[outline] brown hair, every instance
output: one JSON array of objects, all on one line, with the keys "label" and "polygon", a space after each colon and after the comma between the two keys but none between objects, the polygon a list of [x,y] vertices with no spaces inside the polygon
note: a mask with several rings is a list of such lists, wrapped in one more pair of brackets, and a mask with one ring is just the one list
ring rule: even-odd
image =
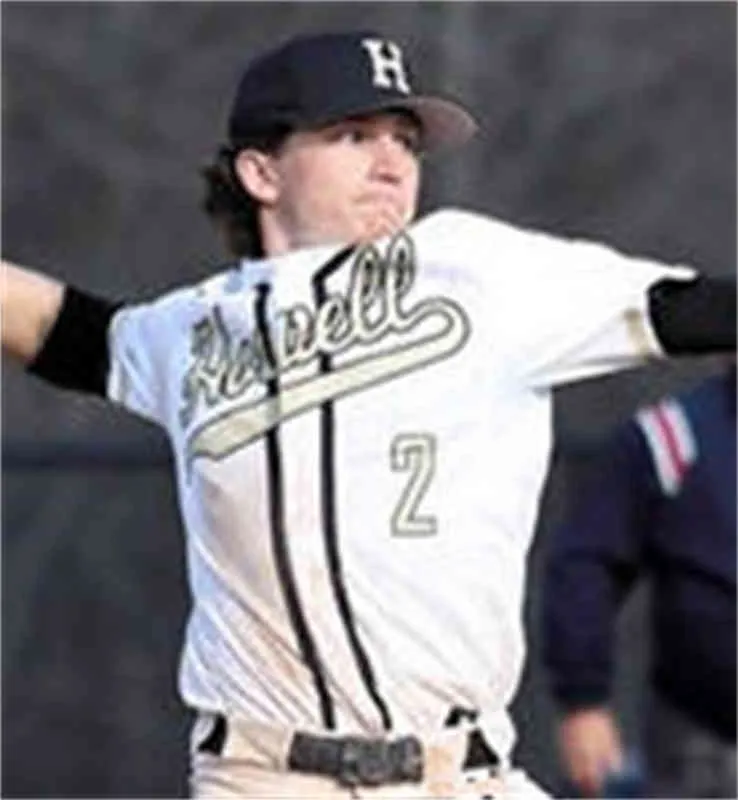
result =
[{"label": "brown hair", "polygon": [[278,152],[290,131],[286,129],[270,132],[238,146],[222,146],[211,163],[202,168],[201,173],[205,183],[205,191],[202,208],[212,221],[220,234],[229,253],[235,257],[260,258],[265,256],[258,215],[259,203],[243,186],[235,170],[235,159],[242,149],[253,148],[272,155]]}]

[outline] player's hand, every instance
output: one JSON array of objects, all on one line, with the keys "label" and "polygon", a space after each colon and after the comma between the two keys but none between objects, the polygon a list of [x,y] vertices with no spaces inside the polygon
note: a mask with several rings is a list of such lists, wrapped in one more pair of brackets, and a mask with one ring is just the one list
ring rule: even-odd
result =
[{"label": "player's hand", "polygon": [[405,227],[408,223],[406,211],[399,202],[388,198],[381,201],[369,202],[364,206],[360,208],[362,218],[363,228],[360,238],[360,243],[364,244],[383,237],[395,235]]},{"label": "player's hand", "polygon": [[603,707],[573,711],[563,718],[559,727],[559,744],[565,767],[571,780],[585,796],[598,796],[601,792],[604,781],[609,774],[621,770],[623,762],[623,749],[619,731],[611,711]]}]

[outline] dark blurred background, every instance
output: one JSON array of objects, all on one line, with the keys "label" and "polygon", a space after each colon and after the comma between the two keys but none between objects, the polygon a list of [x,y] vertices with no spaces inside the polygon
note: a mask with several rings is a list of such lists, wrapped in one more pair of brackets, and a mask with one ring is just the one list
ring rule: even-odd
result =
[{"label": "dark blurred background", "polygon": [[[733,273],[736,253],[736,9],[734,3],[418,3],[2,2],[2,254],[103,294],[141,299],[209,274],[223,263],[223,253],[199,207],[201,186],[197,171],[220,140],[236,80],[247,58],[298,31],[362,26],[379,29],[411,44],[424,81],[461,97],[483,120],[487,128],[474,144],[429,166],[425,205],[463,205],[550,232],[602,240],[625,251],[696,265],[709,274]],[[102,404],[46,387],[9,364],[3,366],[2,795],[8,797],[170,797],[186,795],[186,715],[175,694],[178,650],[188,604],[180,526],[165,442],[157,429]],[[545,549],[545,530],[563,514],[566,492],[586,468],[593,442],[638,405],[716,371],[710,359],[645,369],[561,390],[556,403],[557,448],[535,547],[527,613],[532,653],[514,709],[519,728],[518,760],[554,791],[560,778],[552,736],[553,713],[538,660],[536,570]],[[626,619],[627,655],[617,681],[626,730],[637,737],[638,680],[648,656],[642,633],[643,595]]]}]

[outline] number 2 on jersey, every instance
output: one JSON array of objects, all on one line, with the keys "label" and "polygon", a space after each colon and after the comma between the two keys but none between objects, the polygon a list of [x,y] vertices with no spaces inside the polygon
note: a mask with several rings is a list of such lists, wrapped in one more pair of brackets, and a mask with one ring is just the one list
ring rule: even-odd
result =
[{"label": "number 2 on jersey", "polygon": [[436,441],[434,435],[418,433],[408,433],[396,435],[391,444],[390,457],[392,471],[408,472],[408,479],[391,519],[392,534],[398,536],[429,536],[437,533],[438,525],[436,516],[419,514],[419,507],[434,476],[436,464]]}]

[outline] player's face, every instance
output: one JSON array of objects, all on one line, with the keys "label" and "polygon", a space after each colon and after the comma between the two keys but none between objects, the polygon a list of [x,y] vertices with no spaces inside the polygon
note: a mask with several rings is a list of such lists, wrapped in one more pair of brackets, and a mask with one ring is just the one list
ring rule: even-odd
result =
[{"label": "player's face", "polygon": [[273,160],[273,171],[276,178],[276,191],[262,218],[268,254],[276,254],[300,247],[338,242],[360,242],[396,233],[411,221],[416,213],[420,180],[420,129],[412,118],[403,113],[383,113],[366,117],[346,120],[321,130],[293,133]]}]

